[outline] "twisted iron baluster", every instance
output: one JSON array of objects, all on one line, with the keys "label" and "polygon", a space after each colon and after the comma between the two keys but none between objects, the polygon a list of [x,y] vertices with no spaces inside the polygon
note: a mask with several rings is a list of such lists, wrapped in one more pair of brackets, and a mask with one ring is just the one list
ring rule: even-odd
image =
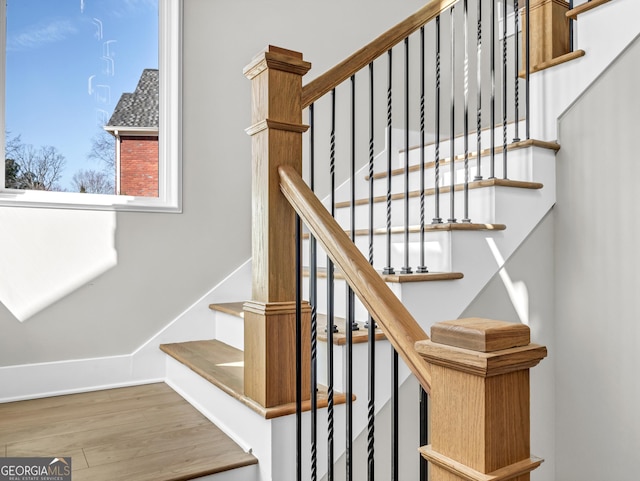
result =
[{"label": "twisted iron baluster", "polygon": [[481,167],[482,137],[481,139],[482,127],[482,0],[477,0],[477,124],[476,128],[477,142],[476,173],[474,181],[482,180]]},{"label": "twisted iron baluster", "polygon": [[514,103],[515,111],[514,115],[515,125],[515,132],[513,142],[520,142],[519,133],[519,63],[520,56],[519,45],[519,0],[514,0],[514,26],[515,30],[514,39],[514,48],[515,52],[514,56],[515,60]]},{"label": "twisted iron baluster", "polygon": [[392,50],[388,49],[388,77],[387,100],[387,174],[386,215],[387,265],[382,272],[385,274],[394,274],[395,272],[391,264],[391,203],[392,151],[392,63]]},{"label": "twisted iron baluster", "polygon": [[526,139],[530,140],[530,72],[531,68],[530,63],[530,0],[525,0],[526,29],[525,66],[525,90],[526,112]]},{"label": "twisted iron baluster", "polygon": [[425,29],[421,26],[420,33],[420,264],[415,271],[418,273],[427,273],[428,269],[425,262]]},{"label": "twisted iron baluster", "polygon": [[[310,261],[309,296],[311,311],[311,358],[310,362],[311,372],[310,378],[311,420],[311,481],[317,481],[317,368],[317,261],[317,242],[314,236],[310,236]],[[315,108],[313,103],[309,108],[310,140],[310,188],[315,191],[315,114],[314,116]]]},{"label": "twisted iron baluster", "polygon": [[[368,481],[374,481],[374,442],[375,420],[375,330],[376,326],[370,314],[366,326],[368,330],[368,409],[367,432],[367,477]],[[374,258],[373,241],[374,219],[373,215],[374,179],[374,66],[372,61],[369,65],[369,79],[370,93],[369,102],[370,108],[369,131],[370,135],[369,140],[369,263],[373,266]]]},{"label": "twisted iron baluster", "polygon": [[[327,354],[328,400],[327,408],[328,424],[328,444],[327,451],[328,463],[327,480],[333,481],[334,477],[333,469],[334,461],[334,382],[333,368],[334,366],[333,343],[333,332],[338,329],[334,324],[334,266],[331,260],[327,257]],[[333,88],[331,95],[331,122],[330,145],[330,167],[331,215],[335,217],[335,114],[336,92]]]},{"label": "twisted iron baluster", "polygon": [[405,115],[404,138],[405,161],[404,162],[404,265],[401,269],[401,274],[410,274],[413,272],[409,264],[409,37],[404,39],[405,53]]},{"label": "twisted iron baluster", "polygon": [[507,117],[508,113],[507,104],[508,85],[507,74],[507,36],[508,32],[507,27],[507,2],[503,1],[503,30],[502,53],[502,60],[503,64],[502,73],[502,87],[503,125],[503,178],[507,180]]},{"label": "twisted iron baluster", "polygon": [[464,39],[464,213],[462,222],[466,223],[470,223],[469,212],[469,111],[469,65],[468,42],[468,0],[463,0],[463,17]]},{"label": "twisted iron baluster", "polygon": [[450,216],[447,223],[456,223],[455,212],[455,15],[455,5],[450,8],[451,30],[451,88],[450,111],[450,131],[449,135],[450,143]]},{"label": "twisted iron baluster", "polygon": [[495,89],[496,85],[495,78],[495,39],[496,35],[495,28],[495,1],[493,0],[490,3],[491,7],[490,11],[491,19],[491,38],[490,47],[491,83],[491,123],[490,127],[491,133],[491,146],[490,179],[495,178]]},{"label": "twisted iron baluster", "polygon": [[435,181],[434,190],[435,216],[432,221],[433,224],[438,224],[443,222],[440,216],[440,209],[439,205],[440,197],[440,114],[441,73],[441,48],[440,41],[441,37],[440,16],[436,16],[436,73],[435,112],[435,162],[434,169]]}]

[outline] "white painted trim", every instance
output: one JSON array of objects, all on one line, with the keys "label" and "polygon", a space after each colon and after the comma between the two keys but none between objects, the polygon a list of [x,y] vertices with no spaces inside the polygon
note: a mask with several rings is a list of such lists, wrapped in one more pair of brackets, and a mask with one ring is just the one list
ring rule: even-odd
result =
[{"label": "white painted trim", "polygon": [[[156,198],[129,196],[5,189],[4,168],[0,169],[0,206],[48,208],[180,213],[182,208],[182,57],[183,0],[159,0],[159,47],[160,92],[159,186],[160,197]],[[6,44],[6,2],[0,2],[0,64],[5,66]],[[0,76],[0,128],[1,152],[4,158],[5,133],[4,104],[4,68]]]},{"label": "white painted trim", "polygon": [[0,367],[0,384],[1,388],[0,403],[55,396],[152,383],[157,382],[162,382],[164,378],[135,378],[131,376],[133,359],[131,355],[100,358]]},{"label": "white painted trim", "polygon": [[125,126],[121,127],[117,126],[104,126],[104,130],[110,133],[115,136],[117,135],[124,136],[158,136],[159,130],[157,127],[133,127]]},{"label": "white painted trim", "polygon": [[[6,134],[5,117],[5,78],[6,54],[6,2],[2,1],[0,4],[0,64],[2,67],[0,75],[0,150],[1,158],[6,160],[5,151]],[[0,192],[4,189],[5,183],[5,173],[4,160],[3,161],[3,166],[0,170]]]}]

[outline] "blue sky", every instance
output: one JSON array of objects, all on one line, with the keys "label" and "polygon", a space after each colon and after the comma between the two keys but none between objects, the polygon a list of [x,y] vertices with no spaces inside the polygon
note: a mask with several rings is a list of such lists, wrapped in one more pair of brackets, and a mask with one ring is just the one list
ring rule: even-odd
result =
[{"label": "blue sky", "polygon": [[86,158],[91,148],[91,139],[109,119],[122,93],[134,91],[142,70],[146,68],[158,68],[158,0],[7,0],[6,119],[6,128],[11,136],[21,135],[22,142],[36,147],[50,145],[56,147],[66,158],[65,173],[59,184],[69,189],[72,176],[79,169],[101,169],[101,165]]}]

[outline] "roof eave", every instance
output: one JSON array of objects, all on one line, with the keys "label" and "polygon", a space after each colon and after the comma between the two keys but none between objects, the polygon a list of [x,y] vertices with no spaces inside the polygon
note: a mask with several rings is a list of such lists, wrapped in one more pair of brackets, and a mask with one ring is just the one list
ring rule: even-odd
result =
[{"label": "roof eave", "polygon": [[142,127],[120,126],[107,125],[103,126],[104,130],[115,136],[159,136],[159,127]]}]

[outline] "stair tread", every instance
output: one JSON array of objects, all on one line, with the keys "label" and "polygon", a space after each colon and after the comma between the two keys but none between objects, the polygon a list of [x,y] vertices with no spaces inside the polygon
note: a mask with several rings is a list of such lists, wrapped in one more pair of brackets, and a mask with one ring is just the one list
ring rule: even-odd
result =
[{"label": "stair tread", "polygon": [[[533,146],[553,150],[557,152],[560,148],[559,144],[555,142],[542,141],[533,139],[509,143],[507,149],[508,151],[526,148]],[[405,167],[391,170],[391,176],[402,175],[405,171]],[[387,178],[387,171],[374,173],[373,178],[376,179]],[[420,170],[420,164],[413,164],[409,166],[409,172],[416,172]],[[451,158],[447,157],[439,160],[440,166],[446,165],[451,162]],[[435,167],[435,161],[429,161],[424,164],[425,169],[429,169]],[[503,151],[503,144],[495,147],[495,154],[501,154]],[[465,154],[459,154],[455,156],[455,161],[461,161],[465,159]],[[477,151],[469,152],[468,159],[474,159],[477,157]],[[490,155],[491,149],[483,149],[480,156],[485,156]],[[417,150],[421,146],[412,146],[408,150]],[[369,180],[368,174],[364,180]]]},{"label": "stair tread", "polygon": [[[468,223],[462,222],[452,223],[425,224],[424,229],[425,232],[436,231],[500,231],[507,229],[505,224]],[[400,234],[405,232],[405,227],[391,227],[391,234]],[[368,229],[356,229],[355,234],[357,236],[369,235]],[[374,235],[384,235],[388,232],[386,228],[378,228],[374,230]],[[409,233],[420,233],[420,225],[409,226]],[[350,231],[345,232],[350,236]]]},{"label": "stair tread", "polygon": [[[536,182],[514,180],[493,178],[469,182],[469,189],[475,189],[493,187],[504,187],[526,189],[537,190],[543,188],[543,184]],[[335,203],[335,208],[347,208],[351,206],[351,201],[345,201]],[[366,205],[369,203],[369,198],[355,199],[355,206]],[[374,203],[381,203],[387,201],[387,195],[381,195],[373,198]],[[391,194],[391,200],[399,200],[404,199],[405,195],[404,193]],[[451,188],[448,184],[447,186],[441,186],[439,190],[442,195],[450,192]],[[426,188],[423,195],[428,196],[435,195],[435,188]],[[420,190],[414,190],[409,192],[409,198],[420,197]],[[462,191],[465,185],[461,183],[454,186],[455,191]]]},{"label": "stair tread", "polygon": [[[576,50],[563,55],[562,55],[553,59],[549,61],[534,65],[530,66],[530,73],[534,73],[571,61],[581,57],[585,55],[585,50]],[[520,79],[525,77],[525,70],[520,70],[519,75]]]},{"label": "stair tread", "polygon": [[609,2],[611,0],[589,0],[582,4],[577,6],[572,9],[567,11],[566,14],[567,18],[570,18],[577,21],[578,14],[579,15],[595,8]]},{"label": "stair tread", "polygon": [[[213,340],[200,340],[159,345],[161,350],[183,364],[215,386],[253,410],[266,419],[270,419],[296,413],[296,407],[295,402],[269,408],[265,408],[244,394],[244,352],[215,339]],[[325,387],[319,385],[317,401],[319,408],[327,407],[328,402],[327,391]],[[343,404],[346,400],[346,394],[334,392],[334,404]],[[310,407],[310,401],[303,401],[302,406],[304,411],[308,411]]]},{"label": "stair tread", "polygon": [[244,302],[226,302],[224,303],[214,303],[209,305],[209,308],[214,311],[222,312],[240,318],[244,318]]},{"label": "stair tread", "polygon": [[[429,281],[456,280],[461,279],[465,276],[459,272],[429,272],[427,273],[397,274],[380,274],[385,282],[396,283],[418,282]],[[327,274],[326,268],[318,267],[317,270],[317,276],[320,278],[326,278]],[[336,269],[334,275],[334,279],[344,279],[344,275]],[[303,268],[303,276],[309,276],[309,268]]]},{"label": "stair tread", "polygon": [[[334,319],[334,324],[338,328],[338,332],[333,332],[333,343],[336,345],[346,345],[347,341],[347,335],[345,327],[346,321],[344,318],[335,316]],[[368,329],[364,327],[364,323],[358,323],[359,329],[352,332],[352,340],[353,344],[368,342]],[[327,316],[324,314],[317,314],[318,328],[318,340],[326,342],[327,338],[326,325],[327,327]],[[375,330],[375,340],[385,340],[386,337],[381,329],[377,328]]]},{"label": "stair tread", "polygon": [[10,413],[14,424],[4,426],[7,449],[6,455],[24,457],[46,456],[53,452],[62,455],[77,453],[73,458],[73,479],[95,481],[121,479],[140,481],[172,481],[192,479],[258,463],[257,459],[239,446],[165,383],[150,384],[16,402],[0,406],[0,411]]},{"label": "stair tread", "polygon": [[[500,224],[478,223],[460,222],[454,223],[434,223],[425,224],[424,229],[425,232],[438,231],[498,231],[506,230],[506,224]],[[397,226],[391,228],[391,234],[402,234],[406,231],[404,227]],[[369,229],[356,229],[355,236],[364,236],[369,234]],[[409,233],[420,233],[420,225],[412,225],[408,227]],[[376,228],[373,233],[376,235],[387,235],[387,228]],[[302,239],[309,239],[309,233],[304,233]],[[349,237],[351,234],[351,230],[344,230]]]}]

